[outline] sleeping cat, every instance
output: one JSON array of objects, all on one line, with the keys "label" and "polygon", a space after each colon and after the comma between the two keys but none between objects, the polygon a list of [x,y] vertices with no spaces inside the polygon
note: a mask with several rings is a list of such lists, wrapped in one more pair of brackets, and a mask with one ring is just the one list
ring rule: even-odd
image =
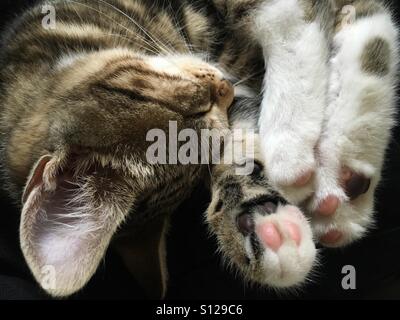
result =
[{"label": "sleeping cat", "polygon": [[[167,280],[165,242],[169,216],[201,180],[209,181],[213,199],[206,213],[207,221],[228,264],[235,266],[247,280],[278,288],[298,286],[306,280],[316,262],[315,241],[329,247],[344,246],[362,237],[373,223],[374,193],[379,182],[385,154],[394,122],[396,77],[398,58],[397,30],[388,8],[379,1],[367,0],[228,0],[194,1],[96,0],[57,0],[40,3],[17,19],[4,35],[1,53],[0,129],[1,133],[3,182],[14,200],[22,199],[20,233],[21,248],[32,273],[44,289],[53,296],[68,296],[81,289],[92,276],[111,242],[137,280],[155,297],[164,294]],[[150,143],[145,136],[153,128],[168,130],[169,121],[176,121],[179,131],[189,127],[199,133],[203,129],[254,129],[256,133],[232,142],[240,147],[255,138],[255,152],[243,160],[255,163],[250,175],[238,175],[236,170],[244,161],[212,165],[150,164],[145,157]],[[44,22],[48,10],[53,11],[53,28]],[[55,281],[50,284],[46,281],[48,266],[54,271]],[[230,153],[232,144],[223,149]]]}]

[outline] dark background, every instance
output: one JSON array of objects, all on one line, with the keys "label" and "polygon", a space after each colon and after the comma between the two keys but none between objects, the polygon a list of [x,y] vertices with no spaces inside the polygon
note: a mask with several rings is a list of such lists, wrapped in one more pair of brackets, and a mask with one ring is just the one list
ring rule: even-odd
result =
[{"label": "dark background", "polygon": [[[382,184],[377,197],[378,226],[366,239],[345,249],[332,250],[322,249],[322,266],[318,270],[313,282],[294,293],[282,293],[278,295],[271,290],[244,285],[242,279],[225,268],[216,252],[216,240],[207,236],[207,229],[203,222],[202,214],[206,209],[209,195],[202,187],[198,188],[191,199],[183,204],[173,218],[168,244],[168,259],[170,278],[167,299],[268,299],[289,298],[314,299],[371,298],[400,299],[400,207],[400,129],[396,128],[391,146]],[[36,285],[29,272],[21,255],[18,242],[18,225],[19,213],[6,196],[0,194],[0,299],[39,299],[48,298]],[[144,299],[145,295],[129,274],[113,251],[109,250],[103,264],[85,289],[71,299]],[[2,0],[0,6],[0,26],[3,30],[5,24],[35,0]],[[344,291],[341,287],[343,265],[354,265],[357,271],[357,290]],[[397,1],[396,7],[399,13],[400,5]]]}]

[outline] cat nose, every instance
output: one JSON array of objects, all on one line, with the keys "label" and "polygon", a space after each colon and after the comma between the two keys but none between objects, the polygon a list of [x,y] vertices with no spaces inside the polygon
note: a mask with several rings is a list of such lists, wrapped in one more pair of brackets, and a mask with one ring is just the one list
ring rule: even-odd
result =
[{"label": "cat nose", "polygon": [[216,91],[215,95],[216,97],[216,102],[219,107],[224,109],[228,109],[232,104],[234,99],[234,88],[230,81],[229,81],[225,79],[221,79],[223,80],[216,81],[215,87]]}]

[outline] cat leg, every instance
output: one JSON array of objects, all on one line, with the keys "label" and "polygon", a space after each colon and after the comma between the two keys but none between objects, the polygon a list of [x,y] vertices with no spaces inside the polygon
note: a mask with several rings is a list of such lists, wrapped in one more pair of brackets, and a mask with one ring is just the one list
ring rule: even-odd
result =
[{"label": "cat leg", "polygon": [[[297,286],[305,282],[316,260],[316,252],[311,228],[307,219],[297,207],[292,205],[269,184],[264,172],[263,160],[259,148],[258,134],[252,137],[245,135],[242,141],[234,139],[234,151],[242,149],[242,145],[247,143],[247,139],[254,139],[255,150],[254,155],[246,154],[245,163],[254,162],[253,171],[248,175],[239,175],[238,170],[244,165],[238,161],[231,164],[222,164],[214,166],[212,178],[212,199],[206,214],[206,218],[212,234],[216,236],[221,251],[228,265],[240,270],[246,280],[278,288]],[[232,151],[229,147],[225,149],[225,154]],[[243,125],[250,123],[244,119]]]},{"label": "cat leg", "polygon": [[337,1],[342,7],[348,3],[352,5],[339,10],[333,42],[333,51],[330,63],[331,74],[329,88],[329,103],[326,111],[322,136],[317,149],[319,165],[316,175],[316,193],[311,202],[309,207],[313,214],[313,229],[322,244],[332,247],[342,246],[360,238],[373,223],[374,195],[381,177],[385,151],[389,143],[391,130],[394,124],[395,102],[395,89],[397,74],[398,53],[397,30],[389,12],[376,1],[362,1]]},{"label": "cat leg", "polygon": [[331,9],[328,4],[320,5],[314,4],[310,1],[291,0],[283,1],[265,1],[256,12],[254,30],[257,40],[262,46],[267,70],[264,82],[264,95],[261,107],[261,113],[259,121],[261,141],[261,146],[266,163],[266,168],[270,182],[277,186],[284,187],[291,200],[299,203],[312,193],[312,179],[317,165],[314,152],[322,128],[324,109],[327,103],[326,96],[329,75],[328,68],[328,46],[327,33],[328,25],[334,22],[329,20],[327,12]]}]

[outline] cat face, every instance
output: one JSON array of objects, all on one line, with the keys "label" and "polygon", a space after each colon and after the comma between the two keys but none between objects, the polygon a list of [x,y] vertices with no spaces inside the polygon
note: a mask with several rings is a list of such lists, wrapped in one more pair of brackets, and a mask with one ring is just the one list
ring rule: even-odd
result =
[{"label": "cat face", "polygon": [[[151,129],[158,128],[168,133],[169,121],[176,121],[179,131],[186,128],[198,130],[205,128],[227,128],[227,110],[233,99],[233,88],[224,78],[220,71],[196,58],[186,56],[166,58],[151,58],[140,56],[124,50],[110,50],[83,56],[68,57],[55,65],[56,73],[53,79],[42,79],[51,82],[52,94],[33,107],[33,112],[24,114],[27,118],[23,125],[12,129],[7,155],[10,174],[22,186],[35,161],[43,155],[58,150],[74,149],[81,153],[96,152],[108,157],[121,157],[132,155],[143,160],[143,156],[149,145],[146,141],[146,135]],[[43,95],[38,84],[36,96]]]},{"label": "cat face", "polygon": [[[53,268],[57,276],[57,285],[53,288],[45,288],[54,295],[68,295],[82,287],[95,271],[112,237],[143,193],[148,192],[147,188],[186,174],[190,166],[150,165],[146,160],[146,132],[155,128],[168,130],[169,121],[177,121],[178,130],[188,128],[199,130],[205,128],[227,128],[227,110],[233,100],[233,88],[217,69],[191,57],[147,58],[122,51],[113,50],[82,57],[78,56],[59,63],[56,67],[63,69],[62,77],[55,79],[53,97],[37,106],[37,115],[46,115],[48,127],[35,145],[33,139],[23,148],[17,148],[19,160],[33,157],[23,157],[23,153],[37,156],[39,160],[34,163],[25,162],[26,168],[33,167],[24,190],[20,233],[22,250],[30,267],[38,281],[43,285],[43,268]],[[13,134],[28,140],[33,128],[28,127]],[[28,175],[28,171],[20,171],[21,176]]]}]

